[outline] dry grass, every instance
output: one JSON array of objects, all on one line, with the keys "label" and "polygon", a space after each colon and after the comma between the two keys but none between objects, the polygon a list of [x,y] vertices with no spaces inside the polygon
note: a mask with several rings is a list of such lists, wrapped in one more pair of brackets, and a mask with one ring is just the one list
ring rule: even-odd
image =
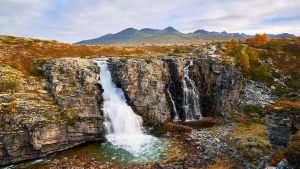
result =
[{"label": "dry grass", "polygon": [[144,46],[116,45],[77,45],[62,43],[54,41],[50,41],[34,39],[26,38],[21,38],[10,36],[0,36],[0,64],[9,65],[21,71],[28,76],[30,68],[31,68],[35,61],[46,60],[63,57],[82,57],[86,58],[104,56],[132,57],[151,56],[165,55],[171,52],[176,49],[181,51],[186,50],[191,50],[196,48],[198,46],[192,45],[177,45],[159,46],[151,45]]},{"label": "dry grass", "polygon": [[247,136],[251,135],[251,136],[263,141],[268,142],[268,139],[265,132],[266,132],[266,126],[262,124],[254,123],[249,124],[251,125],[245,124],[247,125],[243,124],[235,125],[233,128],[233,136],[237,138],[245,138]]},{"label": "dry grass", "polygon": [[238,164],[229,157],[224,157],[224,158],[217,161],[216,162],[216,163],[209,165],[203,168],[198,168],[201,169],[229,169],[234,168],[238,166]]},{"label": "dry grass", "polygon": [[266,108],[274,110],[285,110],[300,111],[300,101],[294,101],[296,102],[288,101],[279,101],[275,103],[270,105],[267,105]]}]

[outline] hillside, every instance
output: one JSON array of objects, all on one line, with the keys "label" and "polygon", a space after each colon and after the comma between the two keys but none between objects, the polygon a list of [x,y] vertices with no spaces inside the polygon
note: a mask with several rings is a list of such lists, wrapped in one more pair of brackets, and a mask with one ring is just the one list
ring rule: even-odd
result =
[{"label": "hillside", "polygon": [[[242,33],[228,33],[224,31],[222,32],[212,32],[202,29],[197,30],[192,33],[182,33],[174,28],[170,26],[162,30],[158,29],[144,28],[139,30],[134,28],[128,28],[119,32],[114,34],[110,33],[100,37],[92,39],[87,40],[83,40],[75,43],[76,44],[110,44],[114,43],[123,44],[202,44],[208,41],[216,40],[235,39],[242,39],[254,37],[254,35],[249,35]],[[281,34],[267,34],[268,38],[278,38],[291,37],[295,37],[293,34],[283,33]]]},{"label": "hillside", "polygon": [[101,37],[93,39],[88,40],[84,40],[76,43],[77,44],[91,44],[110,43],[118,43],[127,42],[133,39],[137,39],[151,36],[170,35],[178,35],[182,34],[182,33],[171,27],[167,27],[167,28],[161,30],[159,29],[155,29],[145,28],[140,30],[133,28],[128,28],[119,32],[115,34],[107,34]]},{"label": "hillside", "polygon": [[115,46],[107,45],[98,46],[92,45],[78,45],[56,42],[58,41],[49,41],[36,39],[15,37],[13,36],[0,36],[0,65],[9,65],[20,70],[25,74],[30,74],[30,69],[35,63],[56,58],[63,57],[82,57],[105,56],[114,56],[123,57],[121,56],[139,57],[145,55],[151,56],[155,56],[170,53],[173,49],[186,50],[191,50],[197,47],[194,45],[180,45],[158,46],[141,46],[119,45],[113,45]]}]

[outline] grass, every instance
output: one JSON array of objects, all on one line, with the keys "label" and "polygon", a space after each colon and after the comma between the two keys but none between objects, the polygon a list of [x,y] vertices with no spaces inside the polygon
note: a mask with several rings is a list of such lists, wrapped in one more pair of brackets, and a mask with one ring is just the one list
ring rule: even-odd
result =
[{"label": "grass", "polygon": [[14,65],[15,68],[21,71],[25,75],[31,75],[40,74],[40,72],[36,70],[35,64],[36,62],[50,60],[55,58],[66,57],[76,57],[89,58],[103,56],[130,57],[134,57],[149,56],[154,57],[158,56],[165,55],[173,51],[174,49],[182,51],[188,50],[192,50],[198,47],[197,45],[165,45],[167,46],[159,45],[144,45],[140,46],[134,45],[116,45],[118,44],[110,45],[76,45],[64,43],[60,43],[55,41],[49,41],[34,39],[13,37],[11,36],[0,36],[0,64],[9,65]]},{"label": "grass", "polygon": [[283,101],[279,101],[273,104],[267,105],[266,108],[274,110],[281,110],[285,111],[287,110],[296,111],[300,112],[300,101],[295,101],[295,102],[284,100]]},{"label": "grass", "polygon": [[0,81],[0,92],[15,91],[17,91],[19,87],[19,83],[20,83],[18,79],[12,78],[8,78],[10,79],[5,79]]},{"label": "grass", "polygon": [[230,158],[232,157],[226,157],[225,155],[225,157],[221,159],[216,161],[215,163],[199,169],[230,169],[234,168],[238,166],[238,163],[236,162],[232,159]]},{"label": "grass", "polygon": [[230,147],[234,147],[238,152],[240,156],[251,162],[255,163],[259,162],[260,158],[271,153],[271,146],[265,132],[266,130],[266,126],[262,124],[254,123],[247,124],[241,123],[232,127],[232,132],[231,134],[227,136],[228,144]]},{"label": "grass", "polygon": [[20,72],[13,68],[9,66],[0,66],[0,92],[13,92],[18,91],[20,83],[20,81],[22,74]]}]

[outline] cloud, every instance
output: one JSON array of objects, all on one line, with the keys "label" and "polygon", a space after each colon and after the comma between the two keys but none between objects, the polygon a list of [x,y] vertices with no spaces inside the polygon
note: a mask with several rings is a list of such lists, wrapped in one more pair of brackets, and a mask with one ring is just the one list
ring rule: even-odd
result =
[{"label": "cloud", "polygon": [[22,34],[26,34],[27,31],[29,32],[30,30],[24,30],[24,28],[27,28],[29,24],[33,27],[35,26],[30,24],[43,15],[43,12],[47,10],[47,6],[48,6],[46,2],[42,0],[2,0],[0,3],[0,33],[7,34],[12,33],[22,35]]},{"label": "cloud", "polygon": [[98,37],[108,33],[114,33],[128,27],[142,28],[146,27],[159,28],[163,28],[169,26],[173,26],[184,32],[191,32],[197,29],[206,29],[212,31],[244,32],[253,34],[257,32],[277,33],[288,32],[300,35],[300,1],[290,0],[213,0],[209,1],[203,0],[162,0],[154,2],[153,0],[70,0],[2,0],[0,3],[0,33],[21,36],[28,36],[49,39],[54,39],[67,42],[75,42],[80,40]]}]

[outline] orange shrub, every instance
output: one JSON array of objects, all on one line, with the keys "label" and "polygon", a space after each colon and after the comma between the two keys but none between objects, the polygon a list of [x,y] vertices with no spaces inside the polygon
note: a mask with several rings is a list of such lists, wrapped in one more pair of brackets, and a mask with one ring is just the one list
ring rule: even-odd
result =
[{"label": "orange shrub", "polygon": [[265,45],[268,41],[268,39],[266,33],[262,34],[256,34],[254,38],[247,39],[246,42],[249,44],[256,46],[260,46]]}]

